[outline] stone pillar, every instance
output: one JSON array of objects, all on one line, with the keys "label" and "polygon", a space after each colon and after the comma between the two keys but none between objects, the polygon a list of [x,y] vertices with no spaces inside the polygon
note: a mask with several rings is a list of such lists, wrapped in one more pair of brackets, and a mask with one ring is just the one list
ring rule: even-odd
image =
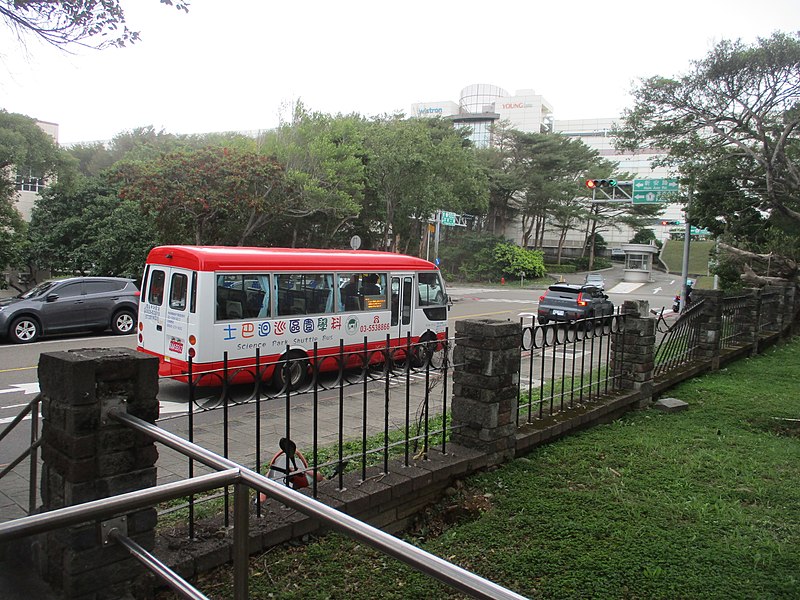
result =
[{"label": "stone pillar", "polygon": [[620,386],[623,389],[639,391],[642,396],[636,405],[638,409],[648,406],[652,403],[656,335],[656,319],[649,315],[649,302],[640,300],[638,301],[624,301],[621,312],[625,315],[621,334],[613,336],[612,343],[611,372],[620,376]]},{"label": "stone pillar", "polygon": [[722,306],[723,292],[719,290],[709,290],[697,289],[692,291],[693,303],[703,301],[703,317],[700,324],[699,353],[701,359],[710,362],[712,370],[718,370],[720,363],[722,316]]},{"label": "stone pillar", "polygon": [[750,297],[748,300],[746,313],[744,321],[742,325],[742,338],[746,343],[750,345],[750,355],[755,357],[758,353],[760,334],[760,322],[762,305],[761,304],[761,290],[758,288],[749,288]]},{"label": "stone pillar", "polygon": [[521,324],[517,322],[507,322],[487,320],[461,320],[456,322],[456,343],[454,351],[454,361],[452,415],[454,430],[452,437],[454,443],[481,450],[490,456],[489,464],[499,464],[514,457],[515,449],[516,415],[518,403],[518,395],[521,336]]},{"label": "stone pillar", "polygon": [[[42,398],[42,475],[41,480],[42,512],[154,486],[157,480],[155,464],[159,454],[152,440],[108,418],[107,411],[117,407],[154,424],[158,414],[158,359],[125,348],[76,350],[41,354],[38,371]],[[144,569],[122,547],[115,544],[102,546],[101,527],[98,523],[87,523],[42,535],[35,558],[44,579],[66,599],[94,600],[148,596],[141,590],[134,592],[131,586]],[[153,549],[155,539],[156,511],[152,508],[124,515],[119,529],[146,549]]]}]

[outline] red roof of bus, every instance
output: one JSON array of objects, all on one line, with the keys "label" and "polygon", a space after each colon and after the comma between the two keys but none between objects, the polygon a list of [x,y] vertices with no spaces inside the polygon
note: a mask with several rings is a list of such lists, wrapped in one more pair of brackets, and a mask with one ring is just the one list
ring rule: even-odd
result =
[{"label": "red roof of bus", "polygon": [[178,267],[194,270],[208,271],[267,270],[273,271],[310,270],[339,270],[343,271],[386,270],[432,270],[437,268],[434,264],[423,259],[389,252],[333,250],[327,249],[297,249],[250,247],[196,246],[162,246],[151,249],[146,263]]}]

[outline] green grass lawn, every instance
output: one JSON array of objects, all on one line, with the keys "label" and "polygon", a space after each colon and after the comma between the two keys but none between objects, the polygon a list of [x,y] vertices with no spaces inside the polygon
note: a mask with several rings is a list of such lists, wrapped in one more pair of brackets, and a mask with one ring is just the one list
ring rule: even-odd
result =
[{"label": "green grass lawn", "polygon": [[[543,447],[496,470],[473,476],[439,506],[431,508],[405,539],[526,596],[540,598],[663,599],[745,599],[800,598],[800,422],[800,343],[799,339],[756,358],[745,359],[718,372],[683,383],[668,393],[690,404],[687,411],[668,415],[654,409],[636,411],[611,424],[598,426]],[[449,589],[364,546],[332,534],[299,546],[284,546],[251,559],[250,598],[460,598]],[[232,598],[230,570],[224,569],[202,578],[199,587],[213,598]],[[460,504],[462,518],[451,524],[445,516]]]},{"label": "green grass lawn", "polygon": [[[707,275],[708,269],[709,253],[713,250],[715,242],[711,241],[690,241],[689,260],[688,270],[690,274],[699,275]],[[660,255],[662,261],[667,267],[669,272],[679,274],[682,272],[682,267],[684,243],[682,240],[667,240],[665,243]]]}]

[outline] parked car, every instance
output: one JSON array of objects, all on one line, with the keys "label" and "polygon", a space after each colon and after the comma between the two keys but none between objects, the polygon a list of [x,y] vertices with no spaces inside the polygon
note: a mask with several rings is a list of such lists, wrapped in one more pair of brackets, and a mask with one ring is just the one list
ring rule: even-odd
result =
[{"label": "parked car", "polygon": [[605,288],[605,282],[603,276],[599,273],[594,272],[592,273],[588,273],[585,278],[585,285],[592,285],[602,290],[606,289]]},{"label": "parked car", "polygon": [[133,280],[124,278],[104,277],[74,277],[47,281],[16,297],[0,300],[0,337],[7,338],[16,343],[28,343],[36,341],[40,336],[57,333],[89,330],[104,331],[110,328],[116,334],[134,333],[138,311],[139,290]]},{"label": "parked car", "polygon": [[544,295],[540,296],[537,314],[539,324],[544,325],[552,321],[569,323],[589,317],[606,317],[614,314],[614,306],[602,289],[592,285],[586,285],[559,283],[550,286]]}]

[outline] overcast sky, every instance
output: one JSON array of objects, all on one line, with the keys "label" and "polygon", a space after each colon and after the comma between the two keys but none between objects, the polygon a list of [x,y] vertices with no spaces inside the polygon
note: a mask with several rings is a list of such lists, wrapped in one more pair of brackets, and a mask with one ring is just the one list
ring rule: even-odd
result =
[{"label": "overcast sky", "polygon": [[676,0],[661,2],[624,0],[543,2],[530,0],[391,2],[385,0],[276,2],[261,0],[192,0],[188,15],[153,0],[122,0],[129,28],[140,31],[142,40],[129,48],[94,51],[76,48],[72,56],[32,41],[22,48],[0,21],[0,108],[59,124],[61,143],[110,139],[119,132],[148,124],[175,134],[274,128],[287,106],[299,99],[311,110],[329,113],[359,113],[366,116],[409,111],[413,102],[458,100],[462,88],[474,83],[491,83],[513,93],[519,89],[533,89],[552,104],[556,119],[614,117],[630,104],[630,87],[639,77],[679,75],[689,69],[691,60],[702,59],[718,40],[740,38],[750,43],[775,31],[800,31],[800,0]]}]

